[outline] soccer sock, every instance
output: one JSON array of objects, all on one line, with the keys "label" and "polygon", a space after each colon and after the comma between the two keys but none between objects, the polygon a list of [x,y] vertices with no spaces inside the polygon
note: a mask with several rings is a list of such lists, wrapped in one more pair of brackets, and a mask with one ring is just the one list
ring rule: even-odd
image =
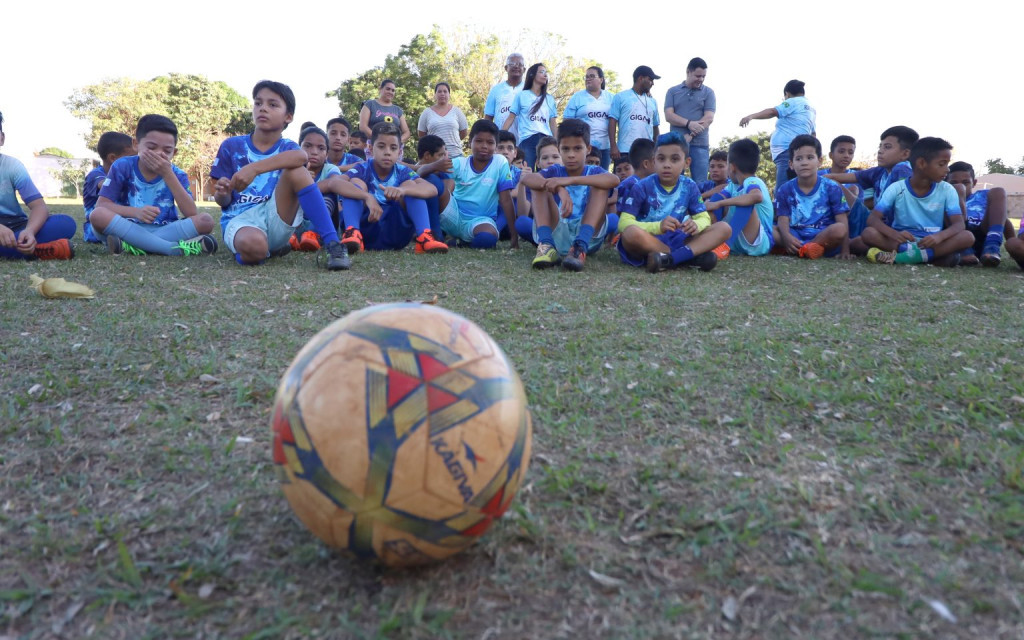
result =
[{"label": "soccer sock", "polygon": [[916,250],[916,243],[908,243],[900,243],[897,248],[897,252],[904,252],[911,251],[912,247]]},{"label": "soccer sock", "polygon": [[617,231],[619,220],[619,216],[616,214],[607,214],[607,233],[612,236],[617,233]]},{"label": "soccer sock", "polygon": [[537,226],[537,235],[538,243],[542,244],[543,243],[554,244],[552,232],[552,228],[548,226]]},{"label": "soccer sock", "polygon": [[358,230],[360,227],[360,222],[365,205],[362,200],[342,198],[342,216],[345,229],[352,227]]},{"label": "soccer sock", "polygon": [[995,229],[997,228],[990,227],[989,231],[986,234],[984,245],[984,250],[986,254],[994,254],[998,255],[1003,242],[1003,237],[1002,228]]},{"label": "soccer sock", "polygon": [[61,239],[66,239],[70,240],[75,234],[77,227],[75,220],[69,216],[61,214],[51,214],[46,220],[43,225],[36,234],[36,240],[37,244],[42,244]]},{"label": "soccer sock", "polygon": [[595,230],[593,226],[588,224],[581,224],[578,234],[573,244],[581,245],[586,250],[589,246],[594,234]]},{"label": "soccer sock", "polygon": [[[425,199],[431,229],[435,237],[440,240],[443,238],[443,234],[440,223],[440,201],[438,196]],[[434,174],[430,174],[424,179],[435,187],[440,195],[445,190],[443,181]]]},{"label": "soccer sock", "polygon": [[738,236],[742,234],[744,228],[748,222],[751,216],[754,212],[754,206],[732,207],[733,211],[732,217],[728,221],[732,229],[732,233],[728,243],[731,247]]},{"label": "soccer sock", "polygon": [[194,223],[191,219],[186,218],[157,228],[152,234],[162,239],[176,244],[180,241],[187,241],[200,235],[197,230]]},{"label": "soccer sock", "polygon": [[674,264],[679,265],[693,259],[695,255],[688,245],[684,245],[671,251],[671,256]]},{"label": "soccer sock", "polygon": [[416,230],[417,235],[432,228],[429,217],[426,201],[420,198],[406,196],[405,203],[406,210]]},{"label": "soccer sock", "polygon": [[488,232],[475,232],[470,246],[473,248],[484,249],[491,249],[496,246],[498,239],[496,235]]},{"label": "soccer sock", "polygon": [[533,233],[533,220],[527,216],[519,216],[515,222],[515,230],[518,234],[520,238],[534,244]]},{"label": "soccer sock", "polygon": [[924,262],[931,262],[934,258],[934,250],[930,248],[926,248],[928,249],[921,250],[922,260]]},{"label": "soccer sock", "polygon": [[296,195],[305,217],[312,222],[316,231],[321,237],[325,244],[339,241],[338,235],[332,224],[329,212],[319,189],[314,182],[298,191]]},{"label": "soccer sock", "polygon": [[183,255],[182,249],[177,248],[177,243],[166,240],[119,215],[115,214],[105,230],[104,234],[114,236],[136,248],[151,254],[166,255]]},{"label": "soccer sock", "polygon": [[906,250],[898,251],[895,257],[894,262],[897,264],[919,264],[926,261],[921,250],[919,248],[916,243],[905,243],[908,247]]}]

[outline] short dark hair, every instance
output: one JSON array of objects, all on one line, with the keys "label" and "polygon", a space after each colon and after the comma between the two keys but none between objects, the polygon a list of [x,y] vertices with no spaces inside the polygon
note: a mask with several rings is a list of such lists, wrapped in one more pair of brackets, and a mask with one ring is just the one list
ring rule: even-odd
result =
[{"label": "short dark hair", "polygon": [[923,159],[927,162],[932,161],[940,152],[948,150],[952,150],[953,146],[945,140],[937,137],[925,137],[920,139],[912,146],[909,161],[913,167],[918,159]]},{"label": "short dark hair", "polygon": [[846,135],[840,135],[833,139],[830,146],[830,152],[834,152],[836,148],[839,144],[847,143],[852,144],[856,147],[856,140],[852,136]]},{"label": "short dark hair", "polygon": [[148,114],[141,117],[138,122],[136,130],[136,139],[140,140],[153,131],[172,134],[176,143],[178,136],[178,129],[172,120],[166,116],[157,114]]},{"label": "short dark hair", "polygon": [[338,116],[327,121],[326,128],[330,129],[332,125],[339,124],[345,126],[347,130],[351,133],[352,129],[351,125],[347,119],[341,116]]},{"label": "short dark hair", "polygon": [[815,150],[818,158],[822,158],[822,148],[820,142],[816,137],[809,134],[799,134],[791,142],[788,148],[789,153],[792,154],[798,149],[807,146],[813,147]]},{"label": "short dark hair", "polygon": [[540,153],[540,149],[541,149],[547,146],[554,146],[557,148],[558,144],[556,139],[551,136],[542,136],[538,141],[536,147],[536,152],[539,157]]},{"label": "short dark hair", "polygon": [[436,84],[434,88],[435,93],[442,86],[446,87],[449,91],[450,94],[451,90],[451,87],[449,83],[445,81],[441,81]]},{"label": "short dark hair", "polygon": [[488,120],[481,118],[472,125],[469,135],[470,142],[477,135],[484,133],[489,133],[494,137],[497,143],[499,130],[493,121]]},{"label": "short dark hair", "polygon": [[719,149],[712,153],[709,158],[709,161],[719,161],[728,163],[728,155],[727,151]]},{"label": "short dark hair", "polygon": [[587,155],[588,158],[593,157],[600,159],[602,156],[601,150],[595,147],[591,147],[591,148]]},{"label": "short dark hair", "polygon": [[805,82],[794,79],[786,83],[784,89],[784,93],[788,93],[793,96],[801,96],[805,95]]},{"label": "short dark hair", "polygon": [[321,135],[326,143],[329,140],[328,135],[313,122],[303,123],[303,127],[301,128],[298,142],[300,145],[308,135],[313,134]]},{"label": "short dark hair", "polygon": [[390,78],[385,78],[387,79],[382,80],[379,86],[379,89],[383,89],[388,83],[395,85],[397,89],[397,85],[394,80]]},{"label": "short dark hair", "polygon": [[106,161],[107,156],[113,154],[119,156],[123,154],[126,149],[130,149],[132,145],[132,139],[129,135],[118,132],[109,131],[102,134],[99,139],[97,147],[97,151],[102,161]]},{"label": "short dark hair", "polygon": [[956,161],[958,162],[951,163],[948,168],[950,174],[954,172],[968,172],[973,180],[976,178],[974,169],[972,165],[964,161]]},{"label": "short dark hair", "polygon": [[310,121],[306,121],[301,124],[299,128],[301,134],[302,131],[308,128],[315,127],[317,126],[314,122]]},{"label": "short dark hair", "polygon": [[507,142],[511,142],[515,145],[517,143],[517,139],[516,135],[512,132],[508,130],[499,130],[497,137],[497,143]]},{"label": "short dark hair", "polygon": [[514,161],[525,160],[525,154],[524,150],[520,147],[516,146],[515,151]]},{"label": "short dark hair", "polygon": [[268,80],[262,80],[255,85],[252,92],[253,99],[255,99],[257,94],[263,89],[267,89],[278,95],[284,101],[287,114],[294,115],[296,103],[294,94],[289,86],[279,82]]},{"label": "short dark hair", "polygon": [[591,66],[587,68],[587,72],[592,69],[596,71],[598,76],[601,80],[601,88],[602,90],[606,88],[606,83],[605,76],[604,72],[602,68],[598,66]]},{"label": "short dark hair", "polygon": [[689,155],[689,145],[680,133],[672,131],[661,135],[657,139],[656,144],[656,148],[675,145],[680,147],[683,151],[685,155]]},{"label": "short dark hair", "polygon": [[402,132],[399,125],[393,122],[380,122],[371,127],[371,144],[375,143],[376,140],[382,136],[394,136],[398,138],[400,145]]},{"label": "short dark hair", "polygon": [[632,166],[634,165],[632,158],[627,155],[622,154],[619,159],[613,162],[613,170],[623,165],[628,164]]},{"label": "short dark hair", "polygon": [[755,173],[758,167],[760,159],[760,149],[757,143],[748,138],[742,138],[731,143],[728,152],[728,162],[734,165],[741,173],[751,175]]},{"label": "short dark hair", "polygon": [[645,138],[637,138],[631,145],[626,160],[636,167],[645,161],[653,158],[656,145],[652,140]]},{"label": "short dark hair", "polygon": [[438,136],[434,135],[427,135],[421,138],[420,138],[417,144],[417,150],[418,158],[422,158],[429,153],[436,153],[445,146],[444,140]]},{"label": "short dark hair", "polygon": [[689,72],[693,71],[699,68],[707,69],[707,64],[702,58],[698,57],[693,57],[689,62],[685,71]]},{"label": "short dark hair", "polygon": [[367,135],[362,131],[357,129],[350,131],[350,138],[354,138],[360,140],[364,142],[367,141]]},{"label": "short dark hair", "polygon": [[568,137],[581,137],[586,145],[590,145],[590,125],[581,120],[573,118],[562,119],[558,124],[556,133],[558,140]]},{"label": "short dark hair", "polygon": [[910,150],[919,139],[919,134],[911,128],[903,125],[898,125],[887,129],[880,135],[880,141],[888,137],[896,137],[902,150]]}]

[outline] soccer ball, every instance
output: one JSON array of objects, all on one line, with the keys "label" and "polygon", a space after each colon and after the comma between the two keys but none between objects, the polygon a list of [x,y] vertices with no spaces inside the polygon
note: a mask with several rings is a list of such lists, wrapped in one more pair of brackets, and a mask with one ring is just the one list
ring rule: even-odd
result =
[{"label": "soccer ball", "polygon": [[532,425],[520,379],[499,347],[482,329],[459,315],[429,305],[393,304],[370,307],[350,314],[320,331],[295,357],[278,387],[272,417],[274,462],[284,493],[297,517],[326,544],[393,566],[422,564],[452,555],[472,544],[507,510],[524,477],[530,455]]}]

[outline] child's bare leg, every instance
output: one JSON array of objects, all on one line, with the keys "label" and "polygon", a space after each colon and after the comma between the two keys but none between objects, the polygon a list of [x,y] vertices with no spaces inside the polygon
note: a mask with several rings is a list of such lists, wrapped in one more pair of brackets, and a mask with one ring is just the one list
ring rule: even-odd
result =
[{"label": "child's bare leg", "polygon": [[242,262],[246,264],[258,264],[267,258],[269,252],[267,235],[260,229],[255,227],[241,227],[235,234],[233,242],[236,253],[240,256]]},{"label": "child's bare leg", "polygon": [[652,234],[643,229],[634,225],[631,225],[621,232],[620,241],[628,254],[635,256],[645,256],[652,252],[666,253],[670,251],[669,247]]},{"label": "child's bare leg", "polygon": [[[866,227],[859,239],[868,247],[875,247],[885,251],[894,251],[898,249],[899,241],[890,238],[884,235],[876,229],[872,227]],[[851,248],[853,243],[851,241]]]},{"label": "child's bare leg", "polygon": [[716,222],[688,240],[687,244],[696,257],[697,256],[712,250],[728,240],[731,235],[731,228],[728,223],[722,222]]},{"label": "child's bare leg", "polygon": [[961,251],[974,245],[974,235],[968,231],[964,230],[944,240],[932,247],[933,255],[937,258],[957,252]]},{"label": "child's bare leg", "polygon": [[1005,247],[1010,256],[1024,269],[1024,239],[1018,236],[1014,236],[1006,240]]},{"label": "child's bare leg", "polygon": [[845,238],[848,232],[848,227],[840,223],[835,223],[823,229],[812,241],[822,246],[827,250],[833,249],[841,244]]}]

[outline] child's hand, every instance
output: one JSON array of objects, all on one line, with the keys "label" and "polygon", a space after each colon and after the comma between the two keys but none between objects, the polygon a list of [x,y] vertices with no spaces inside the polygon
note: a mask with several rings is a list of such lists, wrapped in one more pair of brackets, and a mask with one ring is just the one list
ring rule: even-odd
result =
[{"label": "child's hand", "polygon": [[237,171],[232,177],[230,183],[232,190],[241,192],[245,190],[252,182],[258,174],[252,169],[252,165],[247,165]]},{"label": "child's hand", "polygon": [[230,197],[232,192],[231,182],[228,178],[222,177],[216,181],[214,188],[214,195],[215,199],[219,197]]},{"label": "child's hand", "polygon": [[451,157],[446,157],[433,163],[436,172],[449,172],[453,169],[453,165]]},{"label": "child's hand", "polygon": [[789,234],[786,234],[783,239],[783,245],[788,253],[792,255],[797,255],[803,245],[801,241],[795,237]]},{"label": "child's hand", "polygon": [[139,154],[140,164],[148,170],[162,177],[168,177],[168,173],[173,177],[173,170],[170,161],[158,153],[149,149],[143,149]]},{"label": "child's hand", "polygon": [[694,235],[698,232],[698,228],[696,223],[688,215],[681,224],[682,231],[690,235]]},{"label": "child's hand", "polygon": [[561,187],[559,195],[561,203],[560,207],[561,217],[564,218],[570,218],[573,212],[573,202],[567,190],[563,187]]},{"label": "child's hand", "polygon": [[934,234],[931,234],[924,237],[917,241],[917,244],[920,249],[932,248],[938,244]]},{"label": "child's hand", "polygon": [[848,247],[844,246],[836,257],[836,259],[845,260],[851,260],[857,257],[850,253]]},{"label": "child's hand", "polygon": [[366,201],[366,207],[368,211],[368,221],[375,224],[381,217],[383,212],[382,208],[377,200],[371,196]]},{"label": "child's hand", "polygon": [[679,220],[671,216],[668,216],[661,221],[660,229],[662,233],[676,230],[681,226]]},{"label": "child's hand", "polygon": [[154,222],[161,212],[159,208],[153,205],[147,205],[143,207],[135,210],[136,218],[141,221],[148,224]]},{"label": "child's hand", "polygon": [[897,232],[897,239],[901,242],[906,242],[910,243],[917,242],[917,238],[910,231],[906,231]]},{"label": "child's hand", "polygon": [[7,226],[0,224],[0,246],[7,248],[13,248],[16,246],[17,240],[13,231]]},{"label": "child's hand", "polygon": [[17,250],[24,255],[30,255],[34,252],[36,245],[36,239],[34,233],[25,228],[17,237]]},{"label": "child's hand", "polygon": [[748,116],[741,118],[739,125],[741,127],[746,127],[750,121],[752,119]]},{"label": "child's hand", "polygon": [[378,185],[378,187],[383,193],[386,199],[390,201],[394,201],[399,199],[405,194],[401,187],[389,186],[384,186],[382,187]]},{"label": "child's hand", "polygon": [[558,189],[566,186],[567,178],[552,177],[554,178],[547,178],[544,182],[542,188],[551,193],[556,193]]}]

